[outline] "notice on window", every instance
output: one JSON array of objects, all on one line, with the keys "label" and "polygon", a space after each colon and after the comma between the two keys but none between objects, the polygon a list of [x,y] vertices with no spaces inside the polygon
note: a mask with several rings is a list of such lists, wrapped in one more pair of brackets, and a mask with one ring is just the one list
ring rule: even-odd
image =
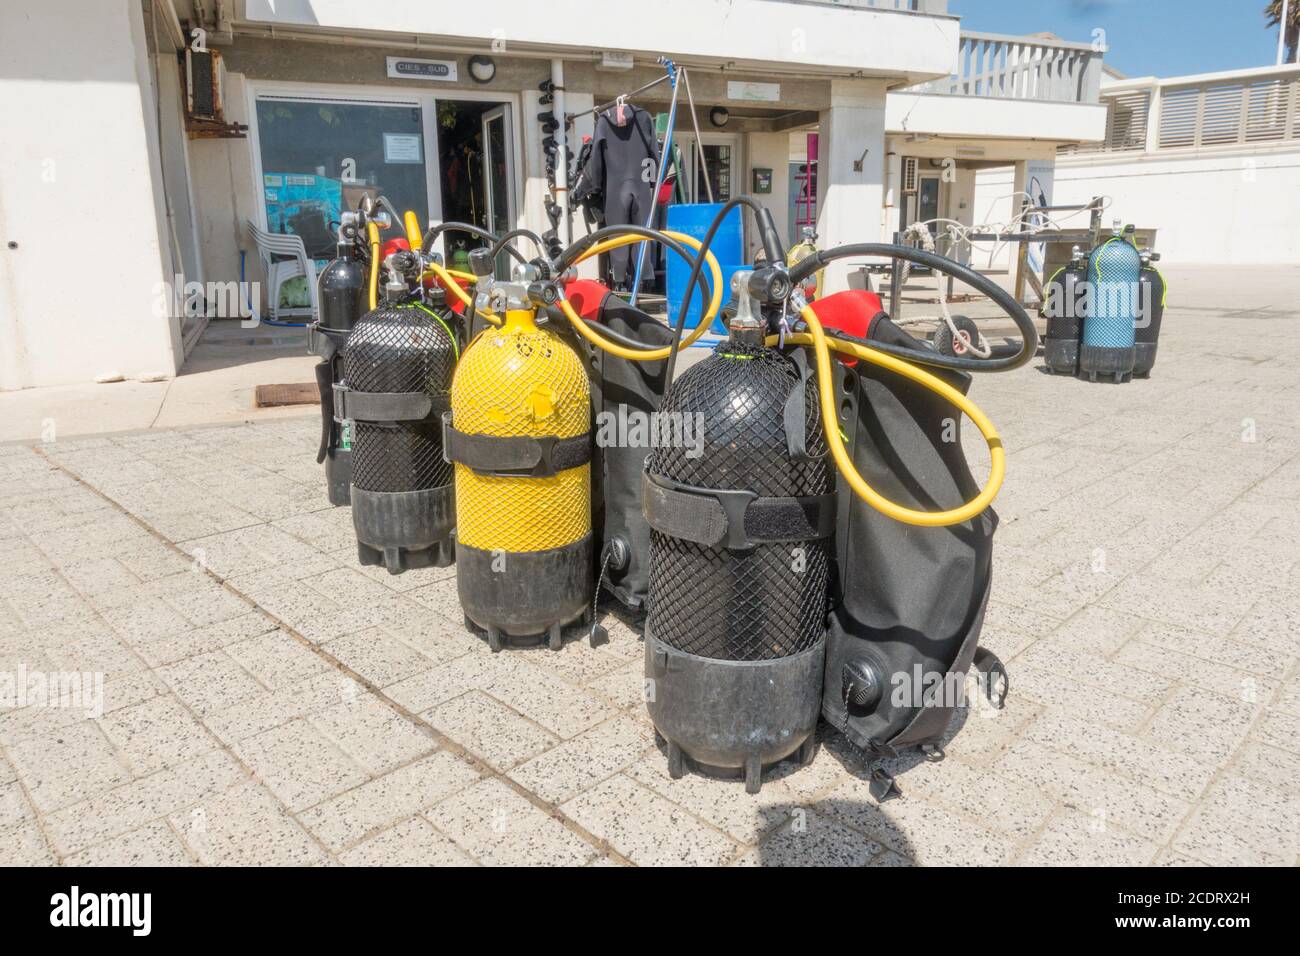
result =
[{"label": "notice on window", "polygon": [[386,164],[418,164],[422,162],[422,139],[421,134],[384,133],[384,158]]}]

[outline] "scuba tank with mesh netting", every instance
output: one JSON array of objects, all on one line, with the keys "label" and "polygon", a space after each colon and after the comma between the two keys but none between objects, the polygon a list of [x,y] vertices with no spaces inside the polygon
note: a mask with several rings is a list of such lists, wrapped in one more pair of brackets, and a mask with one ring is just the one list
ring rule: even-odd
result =
[{"label": "scuba tank with mesh netting", "polygon": [[1088,264],[1089,291],[1087,312],[1082,325],[1079,360],[1079,375],[1095,382],[1104,377],[1120,383],[1131,379],[1135,363],[1135,331],[1138,318],[1137,299],[1140,289],[1141,256],[1130,238],[1134,229],[1130,226],[1099,245],[1090,254]]},{"label": "scuba tank with mesh netting", "polygon": [[520,266],[512,282],[495,282],[483,262],[473,261],[478,278],[476,310],[503,318],[500,326],[484,328],[465,350],[452,381],[450,411],[443,422],[447,456],[455,466],[458,594],[468,627],[485,633],[490,649],[545,639],[553,650],[561,649],[564,626],[579,620],[590,623],[594,560],[591,515],[591,429],[587,371],[575,351],[538,319],[538,309],[554,304],[555,287],[541,281],[537,265]]},{"label": "scuba tank with mesh netting", "polygon": [[670,775],[682,777],[688,761],[706,772],[743,777],[749,793],[759,791],[763,769],[795,754],[804,764],[813,757],[825,652],[825,619],[835,493],[817,406],[801,350],[790,356],[764,346],[765,325],[752,314],[748,284],[753,272],[737,272],[732,281],[740,303],[727,341],[670,385],[662,410],[664,417],[699,416],[701,446],[666,444],[651,451],[644,478],[642,508],[651,529],[649,610],[645,630],[645,668],[649,714],[667,748]]},{"label": "scuba tank with mesh netting", "polygon": [[448,405],[448,393],[459,350],[457,331],[446,316],[418,301],[385,305],[364,314],[352,330],[344,360],[344,380],[334,386],[336,414],[350,424],[352,436],[352,508],[361,564],[381,565],[394,575],[412,567],[447,566],[453,562],[455,517],[451,466],[444,460],[440,420]]}]

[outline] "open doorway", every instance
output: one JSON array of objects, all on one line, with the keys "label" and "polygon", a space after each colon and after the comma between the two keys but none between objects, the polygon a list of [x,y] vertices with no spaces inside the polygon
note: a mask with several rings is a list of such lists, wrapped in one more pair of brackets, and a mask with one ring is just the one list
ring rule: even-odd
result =
[{"label": "open doorway", "polygon": [[[507,104],[487,101],[438,99],[436,103],[439,168],[443,221],[467,222],[499,235],[509,231],[516,220],[512,184],[514,180],[513,162],[514,152]],[[444,233],[444,255],[452,268],[468,270],[468,251],[486,245],[483,240],[464,233]],[[497,276],[505,279],[509,273],[509,258],[504,252],[497,261]]]}]

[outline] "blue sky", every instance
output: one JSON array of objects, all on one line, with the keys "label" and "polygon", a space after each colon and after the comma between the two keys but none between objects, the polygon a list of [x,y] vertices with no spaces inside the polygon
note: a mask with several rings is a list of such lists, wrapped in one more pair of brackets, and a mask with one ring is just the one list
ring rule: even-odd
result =
[{"label": "blue sky", "polygon": [[1265,29],[1263,0],[1026,0],[949,0],[949,12],[961,17],[963,28],[974,31],[1014,34],[1050,31],[1070,40],[1091,41],[1093,29],[1105,29],[1108,48],[1106,62],[1130,76],[1170,76],[1272,65],[1276,58],[1277,29]]}]

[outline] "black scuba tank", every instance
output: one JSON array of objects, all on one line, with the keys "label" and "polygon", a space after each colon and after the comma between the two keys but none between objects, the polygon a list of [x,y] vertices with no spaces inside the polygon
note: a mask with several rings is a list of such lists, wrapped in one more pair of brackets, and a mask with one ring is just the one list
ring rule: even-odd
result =
[{"label": "black scuba tank", "polygon": [[343,364],[344,380],[335,387],[336,414],[352,429],[352,508],[361,564],[382,565],[393,575],[409,568],[450,565],[454,558],[455,513],[451,464],[444,458],[440,416],[449,409],[448,392],[460,348],[455,329],[445,318],[419,303],[384,305],[363,315],[351,332]]},{"label": "black scuba tank", "polygon": [[1087,264],[1076,248],[1077,254],[1070,263],[1053,275],[1046,285],[1043,312],[1046,322],[1043,344],[1044,365],[1050,373],[1071,375],[1077,374],[1079,362],[1079,346],[1083,322],[1083,310],[1086,302]]},{"label": "black scuba tank", "polygon": [[1135,357],[1133,375],[1137,377],[1148,377],[1155,362],[1167,290],[1165,279],[1153,263],[1161,258],[1158,253],[1143,253],[1139,280],[1140,286],[1138,303],[1140,312],[1135,330]]},{"label": "black scuba tank", "polygon": [[317,462],[325,465],[329,501],[336,506],[349,504],[352,461],[350,442],[343,432],[343,421],[334,414],[333,385],[342,378],[343,354],[349,334],[364,311],[368,275],[364,264],[352,257],[350,244],[340,244],[338,256],[321,271],[318,282],[319,318],[308,330],[309,348],[323,360],[316,366],[316,378],[321,400],[322,428]]},{"label": "black scuba tank", "polygon": [[800,351],[791,356],[763,347],[758,332],[742,334],[733,336],[671,385],[661,410],[666,422],[678,416],[698,416],[700,443],[664,443],[650,451],[643,483],[643,510],[650,527],[649,594],[645,639],[648,710],[658,733],[666,742],[670,775],[681,777],[687,758],[704,772],[744,778],[748,792],[758,792],[763,768],[796,753],[802,763],[813,757],[825,652],[825,620],[835,494],[814,388]]}]

